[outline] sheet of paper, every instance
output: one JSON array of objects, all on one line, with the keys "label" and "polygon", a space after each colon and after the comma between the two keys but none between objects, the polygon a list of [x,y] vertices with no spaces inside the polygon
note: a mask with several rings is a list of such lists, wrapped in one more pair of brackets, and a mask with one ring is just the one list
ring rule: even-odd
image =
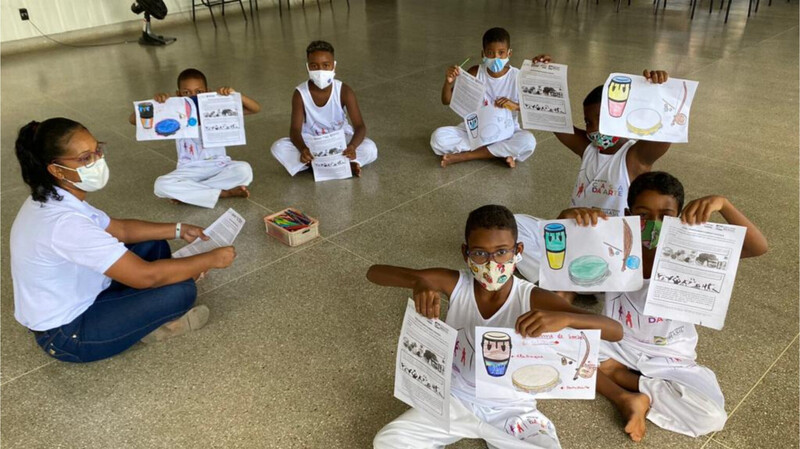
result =
[{"label": "sheet of paper", "polygon": [[328,134],[317,136],[304,136],[304,140],[314,158],[311,164],[316,182],[338,179],[344,179],[352,177],[352,172],[350,161],[343,153],[347,146],[346,136],[343,129]]},{"label": "sheet of paper", "polygon": [[476,113],[468,114],[464,120],[467,131],[471,149],[476,149],[482,146],[487,145],[510,138],[514,134],[515,128],[515,118],[510,110],[503,108],[499,108],[492,105],[486,105],[479,108]]},{"label": "sheet of paper", "polygon": [[423,412],[442,428],[449,432],[450,388],[454,346],[458,332],[439,320],[428,319],[416,312],[413,300],[409,298],[398,344],[396,365],[394,395],[403,402]]},{"label": "sheet of paper", "polygon": [[198,138],[200,134],[198,123],[197,107],[192,99],[185,97],[172,97],[163,103],[159,103],[154,100],[137,101],[133,102],[136,119],[136,141],[163,140],[186,138]]},{"label": "sheet of paper", "polygon": [[485,85],[476,78],[464,70],[460,70],[460,74],[456,78],[450,104],[450,108],[460,116],[465,119],[469,114],[474,113],[484,104],[485,94],[486,89]]},{"label": "sheet of paper", "polygon": [[578,226],[574,219],[545,221],[541,225],[538,238],[543,248],[540,265],[539,281],[542,288],[555,291],[570,291],[579,292],[634,291],[640,289],[643,284],[640,217],[635,216],[609,218],[605,220],[600,219],[596,226]]},{"label": "sheet of paper", "polygon": [[567,66],[560,64],[533,64],[531,60],[525,60],[517,77],[522,125],[524,129],[540,130],[570,134],[574,133],[568,90],[567,73]]},{"label": "sheet of paper", "polygon": [[725,224],[709,223],[693,226],[683,224],[676,217],[665,217],[660,234],[644,311],[646,315],[666,318],[700,325],[720,330],[724,325],[746,231],[745,227]]},{"label": "sheet of paper", "polygon": [[204,234],[208,236],[209,240],[204,241],[199,238],[187,245],[172,254],[172,258],[178,258],[191,256],[208,252],[220,247],[231,246],[241,230],[245,223],[245,219],[233,209],[229,208],[225,213],[204,230]]},{"label": "sheet of paper", "polygon": [[229,95],[222,95],[212,92],[197,95],[200,116],[202,141],[204,146],[211,147],[245,145],[246,141],[244,125],[244,114],[240,92],[236,92]]},{"label": "sheet of paper", "polygon": [[539,338],[523,338],[511,328],[476,327],[475,343],[480,342],[480,347],[475,351],[476,397],[481,398],[514,399],[520,397],[520,392],[532,394],[538,399],[595,399],[595,393],[600,337],[600,330],[577,330],[566,328],[559,332],[542,334]]},{"label": "sheet of paper", "polygon": [[688,142],[688,132],[691,105],[699,82],[674,78],[670,78],[665,84],[652,84],[641,76],[618,73],[612,73],[606,81],[602,96],[599,131],[604,134],[632,139],[679,143]]}]

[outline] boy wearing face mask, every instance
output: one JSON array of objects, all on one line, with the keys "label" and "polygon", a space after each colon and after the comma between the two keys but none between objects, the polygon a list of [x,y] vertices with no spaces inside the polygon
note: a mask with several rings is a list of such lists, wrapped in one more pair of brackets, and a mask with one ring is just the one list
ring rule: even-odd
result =
[{"label": "boy wearing face mask", "polygon": [[[437,155],[442,156],[441,167],[461,162],[477,159],[503,159],[509,167],[514,168],[517,161],[524,161],[532,155],[536,145],[536,141],[532,133],[521,129],[518,120],[519,102],[516,81],[519,70],[508,63],[512,53],[510,46],[510,35],[504,28],[492,28],[483,35],[482,64],[473,66],[467,72],[474,76],[487,87],[483,105],[493,105],[499,108],[507,108],[514,112],[515,133],[508,139],[472,150],[470,144],[466,128],[463,122],[457,126],[447,126],[436,129],[431,137],[431,147]],[[445,106],[450,104],[456,78],[461,72],[460,66],[452,66],[447,69],[445,82],[442,89],[442,102]]]},{"label": "boy wearing face mask", "polygon": [[[697,333],[693,324],[649,316],[643,314],[663,216],[681,217],[682,222],[692,225],[707,222],[713,213],[718,211],[727,223],[747,227],[741,258],[760,256],[767,251],[767,242],[760,230],[724,197],[710,196],[694,200],[683,208],[684,194],[682,185],[677,179],[664,172],[648,172],[637,177],[630,186],[627,197],[628,205],[627,215],[640,215],[642,222],[642,266],[645,279],[642,289],[634,292],[609,292],[605,294],[604,315],[621,323],[624,330],[623,340],[616,342],[601,342],[597,391],[615,404],[626,420],[625,431],[636,442],[645,436],[646,419],[667,430],[694,437],[721,430],[727,418],[724,406],[724,398],[713,371],[696,363]],[[591,226],[607,216],[597,209],[576,208],[562,211],[563,218],[574,218],[579,225]]]},{"label": "boy wearing face mask", "polygon": [[[226,147],[204,147],[201,138],[176,139],[178,161],[176,170],[157,178],[154,185],[154,192],[157,197],[169,199],[173,201],[208,208],[214,208],[219,198],[234,197],[248,198],[250,193],[247,187],[253,180],[252,169],[248,162],[234,161],[226,154]],[[205,75],[197,69],[189,68],[180,73],[177,80],[178,88],[176,95],[182,97],[190,97],[196,100],[196,95],[209,92]],[[241,96],[244,115],[258,113],[261,108],[258,102],[242,94]],[[166,93],[158,93],[153,97],[156,102],[163,103],[171,96]],[[216,92],[221,95],[228,95],[235,92],[231,87],[220,87]],[[136,114],[132,113],[128,122],[135,124]]]},{"label": "boy wearing face mask", "polygon": [[[479,345],[474,340],[476,326],[512,327],[523,336],[537,337],[544,332],[555,332],[567,327],[578,329],[601,329],[601,338],[615,342],[622,337],[622,327],[613,320],[573,307],[551,292],[537,288],[533,284],[513,276],[514,268],[522,256],[523,246],[517,239],[517,227],[512,213],[504,206],[488,205],[472,211],[467,220],[465,238],[461,251],[466,267],[459,271],[441,268],[415,269],[373,264],[366,277],[375,284],[412,289],[417,312],[429,318],[440,318],[440,294],[450,297],[446,323],[458,330],[451,386],[450,432],[445,432],[418,410],[411,409],[384,427],[374,439],[374,448],[438,448],[465,438],[482,438],[493,448],[560,448],[554,425],[536,408],[536,402],[531,394],[520,392],[515,399],[505,400],[477,399],[475,392],[475,374],[474,351]],[[526,422],[527,430],[518,433],[514,424]]]},{"label": "boy wearing face mask", "polygon": [[366,136],[366,129],[354,91],[347,85],[335,78],[336,64],[333,45],[324,41],[312,41],[306,49],[309,79],[298,85],[293,94],[290,137],[280,139],[271,146],[271,154],[284,166],[291,176],[309,168],[308,164],[314,159],[302,136],[320,136],[343,129],[348,145],[343,154],[351,160],[352,173],[356,176],[360,176],[362,167],[377,160],[377,148],[374,142]]},{"label": "boy wearing face mask", "polygon": [[[581,166],[571,199],[571,207],[584,207],[601,209],[607,216],[623,216],[626,205],[626,193],[631,181],[641,174],[650,171],[654,163],[667,152],[670,146],[669,142],[637,141],[599,133],[599,125],[603,86],[601,85],[592,90],[583,101],[586,130],[574,128],[574,134],[554,133],[558,140],[582,159]],[[643,76],[656,85],[664,83],[668,80],[668,72],[644,70]],[[547,55],[538,55],[532,60],[536,62],[549,63],[552,59]]]}]

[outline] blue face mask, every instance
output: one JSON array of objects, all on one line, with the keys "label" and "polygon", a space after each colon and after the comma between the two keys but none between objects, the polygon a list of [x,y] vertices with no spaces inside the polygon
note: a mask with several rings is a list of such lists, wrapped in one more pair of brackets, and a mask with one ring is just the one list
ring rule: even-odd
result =
[{"label": "blue face mask", "polygon": [[503,69],[510,59],[508,58],[503,59],[499,58],[491,58],[483,57],[483,63],[487,69],[494,73],[497,73],[503,70]]}]

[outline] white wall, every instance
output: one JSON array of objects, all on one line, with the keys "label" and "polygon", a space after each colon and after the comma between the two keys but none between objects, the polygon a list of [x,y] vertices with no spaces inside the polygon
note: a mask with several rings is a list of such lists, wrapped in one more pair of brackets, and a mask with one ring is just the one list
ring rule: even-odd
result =
[{"label": "white wall", "polygon": [[[31,19],[45,34],[54,34],[130,21],[143,18],[133,14],[130,9],[133,0],[1,0],[0,5],[0,42],[6,42],[40,36],[30,23],[20,19],[18,8],[27,8]],[[164,0],[170,14],[191,10],[191,0]]]}]

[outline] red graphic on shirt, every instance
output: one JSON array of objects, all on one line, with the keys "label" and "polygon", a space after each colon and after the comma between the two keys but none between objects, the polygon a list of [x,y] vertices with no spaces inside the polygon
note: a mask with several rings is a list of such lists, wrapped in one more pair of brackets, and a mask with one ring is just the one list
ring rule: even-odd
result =
[{"label": "red graphic on shirt", "polygon": [[630,312],[631,311],[628,311],[626,317],[626,325],[631,328],[632,328],[632,316]]},{"label": "red graphic on shirt", "polygon": [[576,197],[577,196],[579,199],[585,190],[585,186],[584,183],[581,183],[578,189]]},{"label": "red graphic on shirt", "polygon": [[462,365],[466,365],[466,349],[464,348],[462,348],[462,352],[461,361]]}]

